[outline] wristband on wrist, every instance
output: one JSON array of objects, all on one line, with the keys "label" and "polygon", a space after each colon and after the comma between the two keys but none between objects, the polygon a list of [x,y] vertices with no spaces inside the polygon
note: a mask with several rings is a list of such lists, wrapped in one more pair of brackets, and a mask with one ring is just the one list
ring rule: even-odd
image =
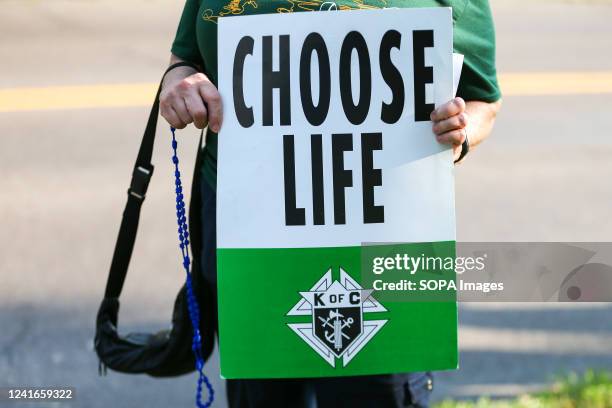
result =
[{"label": "wristband on wrist", "polygon": [[185,66],[190,67],[197,71],[197,72],[201,72],[200,68],[195,64],[190,62],[184,61],[180,61],[169,66],[164,73],[164,78],[167,73],[176,68]]}]

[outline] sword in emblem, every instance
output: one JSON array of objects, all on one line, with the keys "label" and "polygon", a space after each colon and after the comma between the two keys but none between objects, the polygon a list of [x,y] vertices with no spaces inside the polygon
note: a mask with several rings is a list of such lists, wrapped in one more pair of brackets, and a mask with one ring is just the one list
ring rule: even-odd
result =
[{"label": "sword in emblem", "polygon": [[[329,331],[325,330],[324,334],[328,342],[333,343],[336,350],[341,350],[343,337],[349,340],[349,336],[341,331],[346,327],[350,327],[354,321],[354,319],[350,317],[342,322],[343,315],[336,310],[337,311],[330,310],[329,317],[325,319],[320,316],[318,317],[322,323],[323,327],[327,327],[333,330],[331,333]],[[333,324],[329,322],[333,319]]]},{"label": "sword in emblem", "polygon": [[341,326],[342,322],[340,320],[338,315],[337,315],[335,320],[334,321],[334,346],[336,350],[340,350],[342,347],[342,335]]}]

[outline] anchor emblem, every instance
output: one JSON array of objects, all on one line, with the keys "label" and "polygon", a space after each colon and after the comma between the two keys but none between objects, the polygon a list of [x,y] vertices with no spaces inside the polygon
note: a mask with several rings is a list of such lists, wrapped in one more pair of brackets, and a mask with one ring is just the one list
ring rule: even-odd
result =
[{"label": "anchor emblem", "polygon": [[[342,347],[343,338],[350,340],[348,335],[342,331],[345,327],[349,327],[354,323],[354,319],[351,316],[343,320],[344,316],[336,310],[330,310],[329,317],[325,319],[319,315],[318,317],[324,327],[334,330],[329,332],[325,330],[324,334],[327,341],[334,344],[334,348],[341,351]],[[333,320],[333,324],[329,322]]]}]

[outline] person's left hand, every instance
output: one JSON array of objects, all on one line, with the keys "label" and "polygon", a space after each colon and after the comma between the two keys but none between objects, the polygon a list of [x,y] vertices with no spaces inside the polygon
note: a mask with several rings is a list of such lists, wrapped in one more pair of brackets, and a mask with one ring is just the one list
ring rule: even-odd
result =
[{"label": "person's left hand", "polygon": [[466,129],[468,125],[469,118],[466,112],[466,103],[462,98],[457,97],[433,111],[430,117],[433,123],[433,131],[436,136],[438,142],[445,144],[452,145],[453,149],[454,159],[458,159],[462,150],[462,144],[465,140],[467,136]]}]

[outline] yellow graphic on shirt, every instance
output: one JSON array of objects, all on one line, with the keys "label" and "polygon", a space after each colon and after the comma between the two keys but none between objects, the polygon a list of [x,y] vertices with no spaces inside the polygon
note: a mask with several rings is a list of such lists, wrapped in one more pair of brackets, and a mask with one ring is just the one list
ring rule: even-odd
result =
[{"label": "yellow graphic on shirt", "polygon": [[[279,6],[275,9],[277,13],[288,13],[298,11],[320,11],[326,5],[331,6],[330,9],[334,9],[333,6],[339,10],[370,9],[378,9],[387,7],[387,0],[370,0],[367,5],[365,0],[352,0],[344,1],[340,4],[333,2],[322,0],[284,0],[278,2]],[[210,22],[217,23],[217,19],[224,16],[249,14],[247,8],[258,9],[257,0],[228,0],[226,4],[219,10],[217,14],[211,9],[206,9],[203,14],[203,19]]]},{"label": "yellow graphic on shirt", "polygon": [[258,6],[256,0],[230,0],[227,4],[222,7],[221,12],[220,10],[217,16],[212,9],[207,9],[204,11],[203,18],[206,21],[211,21],[216,23],[218,18],[229,15],[239,15],[244,14],[246,7],[250,6],[255,9],[259,7]]}]

